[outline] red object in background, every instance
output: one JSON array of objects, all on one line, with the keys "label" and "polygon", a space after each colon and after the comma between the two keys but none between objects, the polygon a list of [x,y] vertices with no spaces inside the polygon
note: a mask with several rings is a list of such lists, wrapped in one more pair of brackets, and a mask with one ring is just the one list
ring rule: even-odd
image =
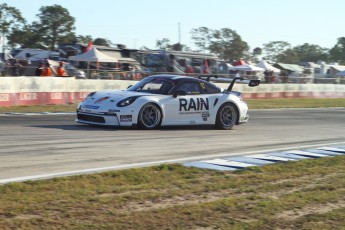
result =
[{"label": "red object in background", "polygon": [[89,51],[92,47],[92,41],[88,41],[88,44],[84,49],[83,53],[85,53]]},{"label": "red object in background", "polygon": [[208,67],[208,61],[206,60],[204,60],[204,66],[203,73],[205,74],[209,73],[208,72],[209,65]]},{"label": "red object in background", "polygon": [[92,41],[88,41],[88,46],[87,47],[89,51],[92,47]]},{"label": "red object in background", "polygon": [[241,60],[235,61],[231,64],[234,66],[243,65],[248,65],[243,59],[239,59]]}]

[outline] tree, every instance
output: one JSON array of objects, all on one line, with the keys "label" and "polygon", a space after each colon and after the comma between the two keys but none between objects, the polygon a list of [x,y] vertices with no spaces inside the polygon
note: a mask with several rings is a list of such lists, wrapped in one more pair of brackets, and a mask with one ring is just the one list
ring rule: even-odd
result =
[{"label": "tree", "polygon": [[184,45],[183,45],[179,43],[176,43],[172,45],[171,48],[173,50],[178,51],[182,51],[184,49]]},{"label": "tree", "polygon": [[330,58],[334,61],[340,62],[340,64],[345,64],[345,37],[340,37],[339,39],[338,37],[337,44],[329,51],[330,55]]},{"label": "tree", "polygon": [[23,48],[37,48],[44,49],[45,47],[43,44],[42,39],[40,35],[36,29],[34,29],[38,27],[33,24],[34,25],[26,25],[21,29],[14,29],[8,38],[9,40],[8,44],[12,47],[16,47],[14,46],[19,45]]},{"label": "tree", "polygon": [[196,29],[192,29],[191,34],[191,39],[194,40],[194,44],[198,47],[204,52],[208,49],[210,44],[210,39],[211,41],[213,31],[206,27],[200,27]]},{"label": "tree", "polygon": [[163,38],[159,40],[156,40],[156,48],[163,50],[167,50],[170,49],[176,51],[186,51],[190,50],[188,46],[178,43],[172,44],[171,46],[170,41],[168,38]]},{"label": "tree", "polygon": [[291,47],[290,43],[289,43],[285,41],[271,41],[271,42],[264,44],[263,47],[264,53],[265,55],[263,59],[272,61],[277,62],[278,55],[280,55],[285,51],[288,49],[292,48]]},{"label": "tree", "polygon": [[262,53],[262,49],[259,47],[257,47],[253,49],[252,52],[253,53],[248,52],[243,55],[245,56],[243,56],[245,60],[249,60],[255,63],[259,62],[259,57]]},{"label": "tree", "polygon": [[77,43],[88,44],[89,41],[93,41],[93,39],[91,35],[84,35],[86,36],[82,35],[78,35],[76,38],[76,41]]},{"label": "tree", "polygon": [[160,49],[165,50],[171,47],[170,42],[171,41],[167,38],[161,38],[163,39],[158,40],[160,39],[156,40],[156,48]]},{"label": "tree", "polygon": [[255,56],[263,54],[262,53],[262,49],[259,47],[257,47],[253,49],[253,55]]},{"label": "tree", "polygon": [[93,42],[94,45],[96,45],[110,47],[111,43],[112,45],[111,41],[107,40],[109,39],[101,38],[96,38]]},{"label": "tree", "polygon": [[13,7],[8,6],[5,2],[4,4],[0,4],[0,35],[3,42],[2,44],[3,46],[3,53],[4,51],[4,37],[7,37],[8,40],[10,40],[9,37],[12,32],[20,30],[25,24],[25,20],[22,16],[20,11],[17,9]]},{"label": "tree", "polygon": [[230,61],[233,60],[237,60],[241,58],[243,58],[244,54],[249,50],[249,48],[248,44],[241,39],[241,36],[236,33],[237,32],[228,28],[221,28],[223,29],[213,31],[212,37],[210,43],[209,48],[208,48],[211,53],[215,53],[221,59]]},{"label": "tree", "polygon": [[206,27],[200,27],[191,31],[192,37],[191,37],[195,45],[200,48],[205,52],[206,50],[219,56],[221,59],[229,61],[235,59],[239,59],[243,57],[249,49],[248,44],[242,40],[240,35],[238,35],[235,31],[228,28],[223,28],[219,30],[212,30]]},{"label": "tree", "polygon": [[307,43],[302,44],[304,45],[297,46],[293,48],[299,58],[299,62],[316,62],[322,60],[327,61],[328,59],[328,49],[320,47],[320,46]]},{"label": "tree", "polygon": [[293,64],[299,64],[300,62],[300,56],[298,54],[295,49],[293,49],[289,48],[281,53],[276,55],[275,60],[277,62]]},{"label": "tree", "polygon": [[40,13],[37,15],[40,21],[37,25],[39,26],[38,30],[44,42],[44,44],[53,51],[58,43],[67,43],[75,41],[75,35],[73,31],[75,30],[74,25],[75,21],[74,17],[70,16],[68,10],[59,5],[54,5],[52,6],[42,6],[40,9]]}]

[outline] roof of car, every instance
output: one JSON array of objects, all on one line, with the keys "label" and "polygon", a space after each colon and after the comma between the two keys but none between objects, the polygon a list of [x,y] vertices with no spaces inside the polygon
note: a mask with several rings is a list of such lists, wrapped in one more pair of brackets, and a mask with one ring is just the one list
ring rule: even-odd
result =
[{"label": "roof of car", "polygon": [[161,74],[157,74],[159,75],[152,75],[148,77],[155,78],[164,78],[172,80],[177,82],[186,81],[191,81],[202,82],[206,82],[208,81],[204,81],[204,80],[193,77],[186,76],[180,75]]}]

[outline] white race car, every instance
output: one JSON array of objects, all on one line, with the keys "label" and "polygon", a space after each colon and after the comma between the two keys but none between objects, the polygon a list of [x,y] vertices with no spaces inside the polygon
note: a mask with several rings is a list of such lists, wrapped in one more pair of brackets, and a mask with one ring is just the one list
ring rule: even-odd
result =
[{"label": "white race car", "polygon": [[[154,75],[145,78],[134,85],[125,90],[102,91],[90,93],[77,107],[77,117],[76,122],[94,125],[114,126],[119,127],[137,126],[143,129],[154,129],[161,126],[200,125],[214,125],[218,128],[223,129],[231,129],[234,125],[238,125],[248,121],[248,108],[246,103],[242,100],[240,92],[232,91],[232,88],[236,80],[244,80],[241,78],[234,78],[227,89],[221,89],[209,81],[214,76],[209,76],[196,78],[183,76],[171,75]],[[251,80],[248,85],[252,87],[260,84],[260,80]]]}]

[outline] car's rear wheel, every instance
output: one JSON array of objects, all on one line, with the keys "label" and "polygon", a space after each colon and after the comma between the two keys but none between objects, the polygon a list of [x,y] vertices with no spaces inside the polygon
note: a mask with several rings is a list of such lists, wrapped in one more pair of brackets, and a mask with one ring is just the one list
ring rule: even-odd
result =
[{"label": "car's rear wheel", "polygon": [[217,113],[216,123],[216,127],[222,129],[228,130],[233,128],[233,127],[236,123],[239,115],[238,112],[238,111],[234,104],[230,103],[224,103],[219,109]]},{"label": "car's rear wheel", "polygon": [[153,103],[146,103],[141,109],[138,116],[138,126],[144,129],[154,129],[160,126],[162,115],[160,110],[158,106]]}]

